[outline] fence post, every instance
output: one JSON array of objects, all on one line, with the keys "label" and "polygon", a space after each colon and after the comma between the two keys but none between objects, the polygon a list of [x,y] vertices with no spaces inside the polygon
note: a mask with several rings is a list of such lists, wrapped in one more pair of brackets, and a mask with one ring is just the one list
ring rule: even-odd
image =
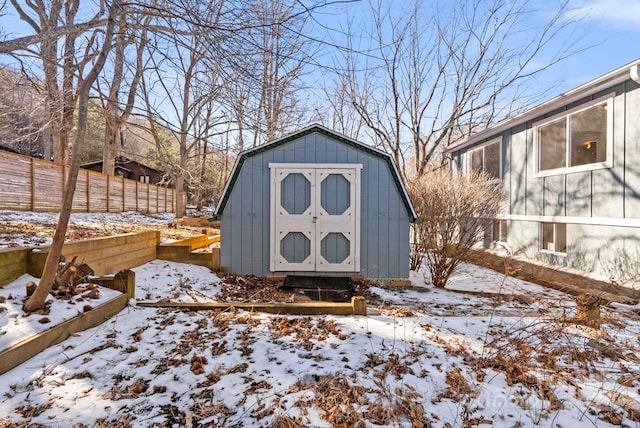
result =
[{"label": "fence post", "polygon": [[123,176],[121,179],[122,197],[122,212],[125,212],[126,205],[125,190],[126,192],[125,180]]},{"label": "fence post", "polygon": [[34,158],[30,158],[30,174],[31,196],[31,212],[35,211],[35,173]]},{"label": "fence post", "polygon": [[89,170],[87,169],[85,170],[86,180],[86,207],[87,212],[91,212],[90,207],[90,179]]},{"label": "fence post", "polygon": [[61,196],[61,201],[60,205],[59,210],[62,210],[62,206],[64,199],[65,190],[66,176],[65,172],[66,168],[67,167],[63,164],[61,164],[62,177],[61,182],[62,183],[61,190],[62,191]]},{"label": "fence post", "polygon": [[110,212],[110,177],[108,174],[106,177],[106,211],[109,212]]}]

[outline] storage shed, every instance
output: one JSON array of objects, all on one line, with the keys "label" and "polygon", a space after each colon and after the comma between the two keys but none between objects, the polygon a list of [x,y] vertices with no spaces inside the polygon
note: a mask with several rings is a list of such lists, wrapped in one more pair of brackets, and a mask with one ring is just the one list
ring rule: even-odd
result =
[{"label": "storage shed", "polygon": [[362,276],[367,278],[404,279],[409,277],[409,224],[416,220],[416,215],[394,163],[388,154],[317,125],[313,125],[292,134],[243,152],[237,158],[215,214],[221,221],[220,264],[229,273],[262,276],[306,275],[311,276]]}]

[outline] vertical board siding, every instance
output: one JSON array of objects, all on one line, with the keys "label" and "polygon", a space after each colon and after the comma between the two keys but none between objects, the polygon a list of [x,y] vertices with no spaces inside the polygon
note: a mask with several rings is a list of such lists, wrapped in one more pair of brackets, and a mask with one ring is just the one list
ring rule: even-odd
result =
[{"label": "vertical board siding", "polygon": [[[227,204],[221,218],[221,263],[231,273],[253,274],[258,276],[295,274],[300,275],[353,275],[353,272],[271,272],[269,268],[270,248],[269,236],[270,220],[270,180],[269,163],[359,163],[363,165],[361,173],[361,203],[359,240],[361,263],[361,275],[374,278],[382,277],[399,278],[408,278],[409,230],[409,218],[388,166],[379,158],[318,133],[311,133],[293,141],[247,158],[241,168],[237,181],[231,190]],[[342,248],[338,239],[331,237],[321,244],[323,252]],[[295,253],[307,251],[304,240],[300,239],[295,246]],[[328,195],[326,201],[328,205],[337,204],[337,200]],[[339,251],[335,257],[347,257]],[[299,190],[296,182],[293,186],[295,192]]]},{"label": "vertical board siding", "polygon": [[[125,180],[125,190],[124,211],[137,211],[137,194],[138,182],[133,180]],[[165,200],[165,205],[167,202]]]},{"label": "vertical board siding", "polygon": [[566,175],[566,202],[567,206],[566,213],[567,216],[578,216],[587,217],[591,216],[591,200],[592,202],[591,194],[593,193],[592,184],[592,174],[589,172],[581,172]]},{"label": "vertical board siding", "polygon": [[123,201],[124,193],[124,179],[120,177],[108,176],[109,190],[109,201],[108,208],[109,212],[119,212],[124,211]]},{"label": "vertical board siding", "polygon": [[[624,176],[625,217],[632,218],[640,218],[640,108],[640,86],[634,82],[628,82],[628,91],[624,94],[625,100],[625,110],[624,121],[625,125],[624,152],[625,178]],[[621,146],[619,143],[616,149]]]},{"label": "vertical board siding", "polygon": [[[640,228],[589,224],[589,218],[608,219],[634,219],[640,219],[640,85],[630,80],[623,83],[540,116],[528,122],[515,125],[509,131],[506,149],[504,184],[508,188],[510,205],[507,214],[522,216],[531,216],[532,220],[510,220],[508,230],[508,243],[512,251],[540,261],[613,276],[613,267],[622,260],[633,269],[640,268]],[[533,124],[544,118],[557,114],[613,93],[613,166],[605,168],[537,177],[534,152]],[[539,221],[535,217],[552,216],[561,222],[564,216],[581,217],[585,224],[567,224],[567,255],[559,255],[539,250]],[[474,147],[469,147],[453,154],[458,158],[452,159],[452,165]]]},{"label": "vertical board siding", "polygon": [[517,128],[511,132],[508,142],[508,150],[510,154],[510,161],[508,165],[509,170],[508,174],[510,182],[509,190],[510,194],[510,214],[524,215],[526,212],[526,188],[527,166],[527,142],[526,133],[522,129],[518,130]]},{"label": "vertical board siding", "polygon": [[511,174],[510,170],[511,158],[510,144],[509,143],[511,135],[507,134],[503,134],[501,137],[501,155],[500,168],[502,177],[502,181],[506,187],[505,192],[506,197],[511,205]]},{"label": "vertical board siding", "polygon": [[[69,168],[55,163],[8,152],[0,151],[0,209],[14,210],[55,212],[60,210],[62,204],[64,188]],[[89,170],[79,169],[72,207],[72,212],[116,212],[132,210],[155,212],[174,212],[175,206],[174,202],[175,194],[174,190],[112,176]],[[150,200],[149,192],[153,193]]]},{"label": "vertical board siding", "polygon": [[32,183],[31,162],[29,158],[23,157],[8,157],[7,161],[0,162],[0,175],[3,179],[3,184],[0,188],[0,199],[5,209],[23,210],[27,210],[31,209],[31,199],[23,198],[23,189],[32,187]]},{"label": "vertical board siding", "polygon": [[[625,172],[624,157],[625,131],[625,101],[626,97],[622,86],[615,88],[616,92],[613,104],[613,142],[614,146],[613,159],[613,167],[592,171],[592,215],[595,217],[623,217],[624,213],[624,176]],[[593,97],[596,98],[606,95],[612,91],[606,91]]]},{"label": "vertical board siding", "polygon": [[77,212],[88,212],[88,175],[85,170],[80,170],[77,177],[76,189],[75,190],[72,208],[72,211]]},{"label": "vertical board siding", "polygon": [[532,124],[528,122],[527,128],[524,132],[527,143],[526,144],[526,163],[527,165],[525,173],[525,215],[543,215],[544,181],[543,179],[535,178],[535,173],[536,169],[534,151],[534,142]]},{"label": "vertical board siding", "polygon": [[34,180],[34,193],[36,196],[36,202],[35,211],[54,211],[62,205],[62,200],[63,188],[60,184],[64,182],[63,169],[58,167],[54,164],[40,164]]},{"label": "vertical board siding", "polygon": [[565,200],[566,196],[565,187],[565,175],[558,175],[556,176],[549,176],[542,179],[544,191],[543,200],[543,215],[550,216],[560,216],[565,215]]}]

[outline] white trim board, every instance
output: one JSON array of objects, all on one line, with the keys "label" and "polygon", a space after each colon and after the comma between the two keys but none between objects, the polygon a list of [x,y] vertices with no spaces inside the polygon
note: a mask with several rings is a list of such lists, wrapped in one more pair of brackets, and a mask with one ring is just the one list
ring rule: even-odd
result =
[{"label": "white trim board", "polygon": [[[271,272],[286,271],[346,272],[360,272],[360,219],[361,211],[360,193],[362,164],[327,164],[295,163],[289,164],[269,163],[270,173],[270,268]],[[348,181],[350,188],[348,209],[342,214],[330,214],[323,208],[321,200],[321,189],[324,178],[333,174],[340,174]],[[303,213],[290,214],[281,206],[282,200],[281,185],[286,177],[291,174],[301,174],[309,181],[310,203]],[[310,253],[301,262],[289,262],[281,253],[280,246],[283,239],[291,232],[304,234],[310,244]],[[324,237],[332,233],[340,233],[349,241],[349,256],[341,262],[329,262],[322,256],[321,243]]]},{"label": "white trim board", "polygon": [[336,163],[269,163],[268,166],[271,169],[275,168],[282,169],[357,169],[361,170],[363,168],[363,164]]},{"label": "white trim board", "polygon": [[575,224],[579,224],[599,226],[624,227],[640,228],[640,219],[636,218],[619,218],[597,217],[560,216],[521,215],[501,215],[496,217],[500,219],[516,221],[545,222]]}]

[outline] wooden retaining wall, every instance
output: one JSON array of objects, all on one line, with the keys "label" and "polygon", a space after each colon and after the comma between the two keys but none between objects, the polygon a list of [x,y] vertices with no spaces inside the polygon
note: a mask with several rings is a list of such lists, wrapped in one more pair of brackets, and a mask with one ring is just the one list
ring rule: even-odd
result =
[{"label": "wooden retaining wall", "polygon": [[51,346],[61,342],[73,334],[99,325],[108,320],[127,306],[129,299],[134,295],[135,274],[131,271],[125,271],[110,278],[102,278],[99,282],[110,288],[120,289],[125,293],[92,309],[47,330],[34,335],[5,349],[0,351],[0,375],[26,361]]},{"label": "wooden retaining wall", "polygon": [[0,286],[8,284],[27,272],[27,263],[28,255],[31,249],[18,247],[20,248],[10,248],[0,249]]},{"label": "wooden retaining wall", "polygon": [[220,265],[219,260],[219,248],[214,248],[209,252],[192,252],[190,245],[182,245],[167,244],[163,245],[159,245],[156,249],[156,259],[192,264],[207,267],[213,270],[218,269]]},{"label": "wooden retaining wall", "polygon": [[[77,261],[86,263],[93,269],[95,275],[110,275],[124,269],[129,269],[156,259],[156,248],[160,242],[160,231],[149,231],[148,232],[134,233],[72,242],[64,244],[62,254],[67,262],[77,255]],[[49,247],[39,247],[27,253],[27,271],[30,275],[40,277],[44,267]]]},{"label": "wooden retaining wall", "polygon": [[[97,276],[110,275],[123,270],[133,268],[156,259],[194,264],[207,267],[214,270],[219,268],[219,248],[214,248],[206,252],[192,252],[219,241],[219,236],[197,235],[187,239],[165,244],[160,244],[160,234],[158,230],[71,242],[64,244],[62,254],[68,262],[76,255],[77,261],[86,263],[92,268]],[[0,249],[0,287],[13,281],[22,275],[28,273],[36,278],[41,276],[50,246],[27,248],[20,247]]]},{"label": "wooden retaining wall", "polygon": [[356,315],[367,315],[367,307],[365,298],[361,296],[353,296],[350,302],[345,303],[341,302],[309,302],[287,303],[252,303],[230,302],[168,302],[164,301],[154,302],[138,302],[137,306],[143,307],[170,308],[178,310],[227,310],[233,308],[249,311],[257,311],[275,314],[302,315],[315,315],[322,314],[343,315],[347,316]]},{"label": "wooden retaining wall", "polygon": [[465,260],[479,266],[486,267],[501,273],[505,273],[505,265],[510,276],[562,291],[569,294],[580,295],[586,292],[595,293],[607,301],[616,301],[628,304],[636,304],[640,298],[640,291],[583,276],[578,273],[571,272],[510,257],[509,258],[487,251],[473,249]]},{"label": "wooden retaining wall", "polygon": [[[203,265],[215,270],[219,264],[219,248],[214,248],[212,252],[190,252],[196,248],[200,248],[220,239],[202,235],[165,245],[160,245],[160,231],[149,231],[73,242],[64,244],[62,254],[68,261],[78,255],[78,260],[87,263],[98,277],[92,279],[92,281],[122,292],[123,294],[71,319],[26,339],[6,349],[0,351],[0,374],[12,369],[47,348],[64,340],[73,334],[96,326],[106,321],[125,308],[129,300],[135,297],[135,273],[129,269],[159,258],[166,260]],[[0,249],[0,288],[26,273],[40,278],[50,246],[32,248],[16,248]]]},{"label": "wooden retaining wall", "polygon": [[[65,182],[68,172],[68,166],[0,150],[0,209],[26,211],[59,212],[61,208]],[[110,176],[99,172],[81,169],[78,175],[72,210],[76,212],[112,212],[137,211],[154,213],[161,212],[175,212],[175,190],[114,176]]]}]

